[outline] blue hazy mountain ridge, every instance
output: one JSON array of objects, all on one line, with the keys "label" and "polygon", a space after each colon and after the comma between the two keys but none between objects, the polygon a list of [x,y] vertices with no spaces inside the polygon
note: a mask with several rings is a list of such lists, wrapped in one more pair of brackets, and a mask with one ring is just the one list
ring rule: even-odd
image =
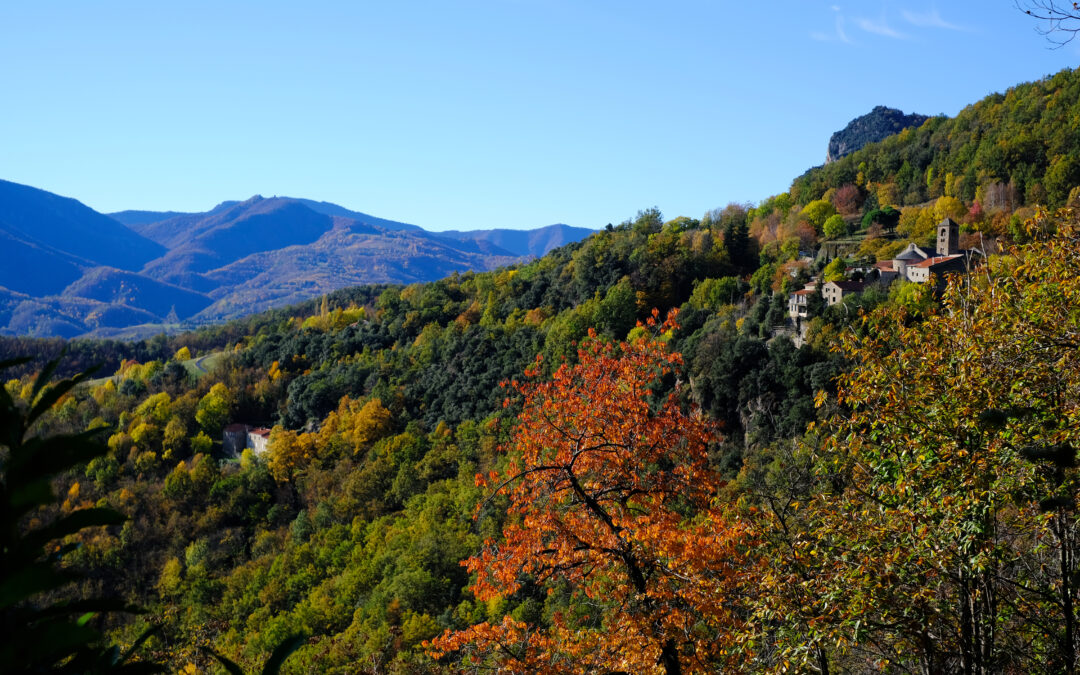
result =
[{"label": "blue hazy mountain ridge", "polygon": [[553,226],[532,231],[500,230],[443,233],[368,215],[326,202],[278,197],[223,202],[205,213],[165,211],[119,211],[113,219],[72,199],[0,180],[0,334],[51,336],[136,336],[218,321],[299,301],[347,286],[369,283],[410,283],[435,280],[457,271],[493,269],[587,236],[591,230]]},{"label": "blue hazy mountain ridge", "polygon": [[297,201],[283,198],[266,199],[257,196],[215,213],[182,216],[150,224],[134,226],[140,233],[168,248],[168,253],[144,267],[144,272],[155,278],[169,279],[186,272],[202,273],[228,264],[254,253],[314,242],[333,227],[333,218],[313,211]]},{"label": "blue hazy mountain ridge", "polygon": [[0,288],[0,326],[6,326],[2,333],[14,335],[53,336],[69,338],[119,330],[132,326],[160,322],[160,317],[148,311],[122,304],[102,302],[86,298],[59,296],[34,297]]},{"label": "blue hazy mountain ridge", "polygon": [[0,180],[0,220],[6,232],[26,242],[36,243],[94,263],[130,270],[138,270],[147,262],[165,253],[165,248],[159,244],[149,240],[122,224],[84,205],[78,201],[28,186]]},{"label": "blue hazy mountain ridge", "polygon": [[[381,218],[349,209],[333,203],[299,198],[281,197],[303,204],[313,211],[330,216],[339,216],[382,227],[387,230],[406,230],[423,231],[422,227]],[[163,221],[185,216],[199,216],[215,213],[240,203],[236,201],[225,201],[204,213],[192,212],[129,210],[106,214],[129,227],[151,225]]]},{"label": "blue hazy mountain ridge", "polygon": [[211,304],[212,300],[206,294],[152,279],[143,275],[108,267],[96,267],[88,270],[77,280],[65,288],[59,295],[69,298],[85,298],[112,305],[123,305],[144,310],[158,317],[166,317],[173,311],[179,319],[184,319],[193,316]]},{"label": "blue hazy mountain ridge", "polygon": [[442,278],[456,271],[491,269],[520,260],[520,256],[474,250],[459,243],[441,239],[426,232],[384,231],[365,224],[343,218],[335,220],[335,226],[312,244],[294,246],[253,254],[206,274],[214,280],[239,279],[245,280],[229,287],[227,292],[212,292],[216,302],[199,315],[206,320],[221,320],[236,315],[235,306],[275,307],[294,303],[343,287],[371,283],[413,283]]},{"label": "blue hazy mountain ridge", "polygon": [[172,211],[162,212],[138,210],[127,210],[123,211],[105,214],[108,216],[128,227],[134,229],[133,226],[149,224],[177,217],[195,215],[194,213],[188,212],[180,212]]},{"label": "blue hazy mountain ridge", "polygon": [[[218,207],[206,213],[184,214],[156,222],[132,225],[131,229],[167,248],[171,254],[181,249],[221,249],[209,252],[226,257],[243,257],[235,252],[246,251],[243,255],[256,251],[313,241],[331,226],[331,217],[313,211],[295,200],[274,197],[268,199],[257,195],[242,202],[236,202],[224,208]],[[253,235],[257,235],[257,241],[248,241]]]},{"label": "blue hazy mountain ridge", "polygon": [[15,291],[34,295],[57,293],[81,276],[83,267],[91,263],[27,238],[17,231],[0,222],[0,270],[0,286]]},{"label": "blue hazy mountain ridge", "polygon": [[490,230],[460,231],[453,230],[435,233],[439,236],[460,240],[485,241],[518,256],[530,256],[541,257],[553,249],[582,239],[595,232],[586,228],[575,227],[564,224],[556,224],[531,230],[497,229]]},{"label": "blue hazy mountain ridge", "polygon": [[[541,257],[554,248],[577,241],[591,234],[594,230],[562,224],[554,224],[548,226],[526,230],[503,228],[487,230],[454,230],[429,232],[437,237],[449,238],[462,242],[476,242],[478,252],[488,251],[496,255],[508,252],[513,255]],[[406,230],[419,233],[428,231],[416,225],[381,218],[346,208],[330,202],[298,198],[273,197],[300,203],[319,214],[343,217],[389,230]],[[197,218],[206,214],[179,212],[124,211],[108,214],[158,242],[162,241],[160,234],[156,234],[157,228],[169,229],[162,223],[169,222],[176,225],[186,221],[177,218]],[[233,201],[220,204],[207,213],[216,213],[240,203]]]},{"label": "blue hazy mountain ridge", "polygon": [[295,199],[315,212],[331,216],[344,217],[388,230],[399,230],[426,231],[419,226],[381,218],[364,213],[351,210],[333,203],[306,199]]},{"label": "blue hazy mountain ridge", "polygon": [[[138,210],[125,210],[119,212],[107,213],[106,215],[129,227],[136,225],[146,225],[177,217],[201,215],[197,212],[160,211]],[[239,203],[238,201],[230,200],[219,204],[205,213],[214,213]]]}]

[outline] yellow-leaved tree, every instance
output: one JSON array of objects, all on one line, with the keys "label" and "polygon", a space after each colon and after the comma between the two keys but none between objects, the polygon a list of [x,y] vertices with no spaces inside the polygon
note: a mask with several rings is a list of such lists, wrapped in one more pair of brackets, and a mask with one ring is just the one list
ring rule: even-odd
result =
[{"label": "yellow-leaved tree", "polygon": [[1080,228],[1074,215],[1064,211],[1054,218],[1043,214],[1028,224],[1032,241],[990,261],[972,277],[952,279],[941,306],[920,322],[895,305],[872,316],[843,346],[856,365],[839,380],[838,414],[810,436],[817,481],[805,505],[758,518],[763,540],[782,542],[767,559],[773,563],[761,579],[761,638],[773,640],[774,668],[796,661],[806,670],[985,673],[1074,673],[1077,667],[1080,536],[1077,464],[1080,429]]}]

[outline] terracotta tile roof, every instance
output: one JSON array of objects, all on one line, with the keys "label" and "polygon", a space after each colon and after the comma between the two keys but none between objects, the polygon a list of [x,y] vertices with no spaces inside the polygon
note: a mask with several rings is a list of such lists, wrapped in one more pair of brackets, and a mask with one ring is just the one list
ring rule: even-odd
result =
[{"label": "terracotta tile roof", "polygon": [[876,262],[874,265],[875,268],[882,271],[894,271],[893,261],[890,260]]},{"label": "terracotta tile roof", "polygon": [[793,293],[793,295],[803,296],[804,295],[810,295],[816,292],[812,289],[803,289]]},{"label": "terracotta tile roof", "polygon": [[931,268],[938,265],[963,257],[962,255],[958,254],[941,256],[932,257],[911,266],[913,267],[922,268]]},{"label": "terracotta tile roof", "polygon": [[249,433],[260,436],[265,438],[269,438],[271,431],[269,428],[257,428],[250,431]]}]

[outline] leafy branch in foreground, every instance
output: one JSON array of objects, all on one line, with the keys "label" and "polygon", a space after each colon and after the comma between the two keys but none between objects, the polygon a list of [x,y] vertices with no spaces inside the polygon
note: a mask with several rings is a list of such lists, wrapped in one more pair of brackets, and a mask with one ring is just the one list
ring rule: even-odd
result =
[{"label": "leafy branch in foreground", "polygon": [[[50,361],[32,384],[27,406],[16,401],[6,389],[0,386],[0,671],[6,674],[59,673],[136,675],[165,672],[161,665],[147,661],[132,661],[135,654],[159,628],[154,626],[142,633],[126,650],[117,645],[107,645],[92,623],[99,614],[113,612],[139,613],[138,609],[114,599],[95,597],[73,600],[52,600],[70,585],[82,580],[82,576],[60,564],[64,556],[80,545],[66,540],[88,528],[121,525],[127,518],[113,509],[100,507],[80,509],[40,525],[34,519],[57,500],[51,482],[58,476],[107,453],[107,447],[96,439],[101,429],[42,437],[34,432],[35,423],[78,385],[90,377],[92,370],[52,384],[48,383],[60,362]],[[282,664],[306,639],[299,636],[282,640],[264,664],[263,675],[277,675]],[[233,662],[207,649],[231,674],[243,673]],[[25,358],[0,362],[0,371],[27,362]]]},{"label": "leafy branch in foreground", "polygon": [[[261,675],[277,675],[285,660],[301,646],[305,643],[307,638],[301,634],[284,639],[273,651],[264,664]],[[245,675],[243,669],[234,662],[211,649],[203,649],[219,662],[230,675]]]},{"label": "leafy branch in foreground", "polygon": [[[52,384],[48,383],[59,364],[56,360],[49,362],[33,383],[27,407],[19,405],[5,389],[0,387],[0,671],[7,673],[137,673],[162,672],[160,667],[146,662],[130,662],[134,652],[149,637],[151,630],[143,634],[126,652],[115,646],[101,646],[101,635],[92,625],[93,618],[104,612],[135,611],[117,600],[95,597],[76,600],[51,599],[60,591],[81,577],[58,563],[79,544],[65,541],[87,528],[119,525],[126,517],[110,508],[83,508],[39,525],[32,519],[40,510],[56,502],[51,480],[58,475],[105,453],[107,448],[95,440],[99,430],[42,437],[32,432],[35,422],[91,373],[85,373]],[[26,362],[25,358],[0,362],[0,371]]]}]

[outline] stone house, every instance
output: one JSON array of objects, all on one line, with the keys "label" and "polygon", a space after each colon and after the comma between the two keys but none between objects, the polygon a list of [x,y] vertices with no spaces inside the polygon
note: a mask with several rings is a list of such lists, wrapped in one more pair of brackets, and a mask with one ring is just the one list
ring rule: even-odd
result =
[{"label": "stone house", "polygon": [[243,449],[247,446],[247,435],[251,428],[249,425],[236,423],[224,427],[222,441],[223,449],[226,455],[234,456],[238,456]]},{"label": "stone house", "polygon": [[252,449],[255,454],[261,454],[267,451],[271,431],[269,428],[261,427],[249,431],[246,438],[246,447]]},{"label": "stone house", "polygon": [[808,303],[809,299],[816,291],[811,288],[805,288],[789,294],[789,317],[793,319],[803,319],[807,317],[808,313]]},{"label": "stone house", "polygon": [[908,276],[908,267],[912,265],[920,263],[935,256],[935,252],[927,248],[912,243],[894,257],[891,262],[891,267],[898,277],[906,280],[910,280]]},{"label": "stone house", "polygon": [[926,283],[932,275],[936,275],[940,284],[944,282],[944,274],[949,273],[962,273],[966,272],[972,251],[959,249],[959,224],[947,217],[937,225],[936,247],[933,251],[911,244],[892,259],[892,267],[899,277],[915,283]]},{"label": "stone house", "polygon": [[822,288],[822,293],[827,306],[832,306],[842,301],[843,298],[849,295],[862,292],[866,288],[866,283],[861,281],[831,281],[825,283]]},{"label": "stone house", "polygon": [[252,449],[254,453],[259,454],[266,452],[271,430],[265,427],[256,428],[246,424],[236,423],[225,427],[222,441],[224,453],[231,456],[238,456],[246,448]]}]

